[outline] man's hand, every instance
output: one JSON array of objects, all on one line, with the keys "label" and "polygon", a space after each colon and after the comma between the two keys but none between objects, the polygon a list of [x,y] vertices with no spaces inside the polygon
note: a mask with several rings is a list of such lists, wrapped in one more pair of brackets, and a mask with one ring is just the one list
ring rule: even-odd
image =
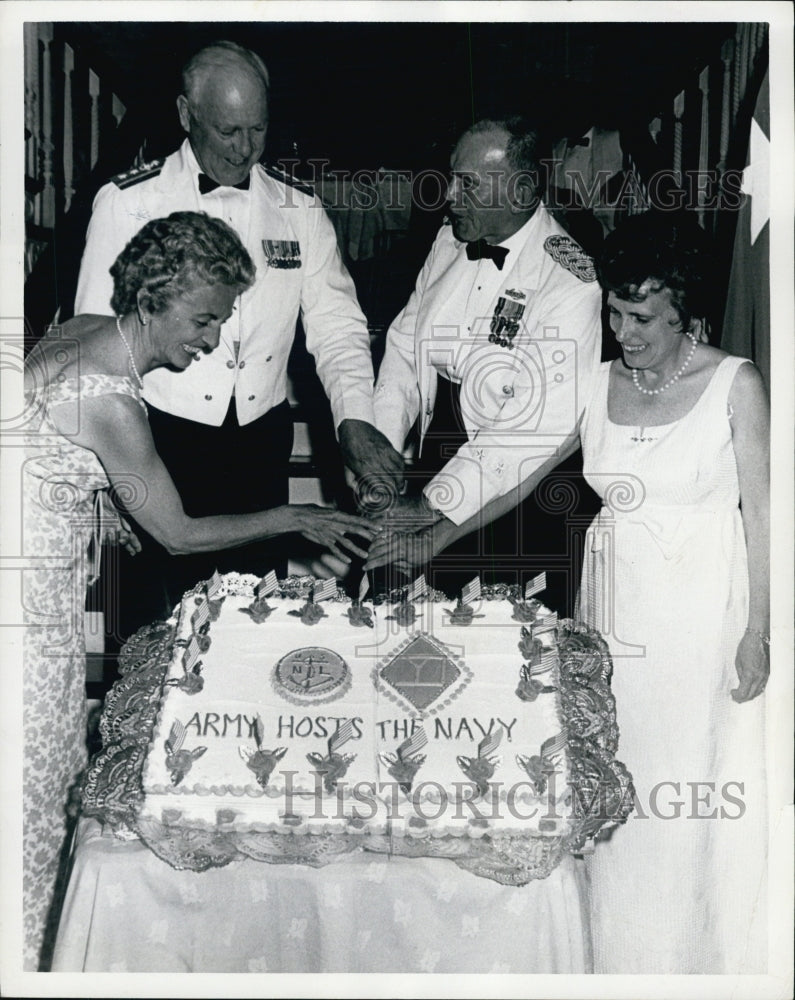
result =
[{"label": "man's hand", "polygon": [[377,522],[393,532],[414,532],[438,522],[443,516],[440,512],[433,509],[428,503],[425,496],[414,497],[397,496],[390,498],[389,507],[375,515]]},{"label": "man's hand", "polygon": [[426,565],[434,555],[434,540],[431,528],[427,527],[419,531],[394,531],[384,525],[381,532],[371,544],[367,560],[364,565],[365,571],[393,564],[395,569],[407,576],[411,576],[416,567]]},{"label": "man's hand", "polygon": [[365,421],[354,419],[344,419],[340,424],[338,430],[338,438],[343,458],[345,464],[357,478],[375,483],[380,479],[389,481],[397,494],[403,489],[404,475],[404,464],[402,455],[394,449],[386,437],[372,425]]},{"label": "man's hand", "polygon": [[444,516],[436,522],[414,530],[401,530],[397,519],[386,519],[381,523],[379,532],[371,543],[364,569],[369,570],[392,564],[398,570],[408,576],[418,567],[426,564],[448,546],[457,537],[457,526]]}]

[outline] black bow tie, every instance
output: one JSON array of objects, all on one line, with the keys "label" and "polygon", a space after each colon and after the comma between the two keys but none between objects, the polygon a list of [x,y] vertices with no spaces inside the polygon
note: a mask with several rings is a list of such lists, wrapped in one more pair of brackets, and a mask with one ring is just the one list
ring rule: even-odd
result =
[{"label": "black bow tie", "polygon": [[510,251],[506,248],[496,245],[489,244],[485,240],[481,239],[474,242],[467,243],[466,248],[466,253],[469,260],[491,259],[499,270],[502,270],[505,258]]},{"label": "black bow tie", "polygon": [[233,187],[240,190],[248,190],[250,183],[250,175],[247,175],[240,183],[233,185],[222,185],[203,173],[199,173],[198,178],[198,182],[199,190],[202,195],[209,193],[220,187]]}]

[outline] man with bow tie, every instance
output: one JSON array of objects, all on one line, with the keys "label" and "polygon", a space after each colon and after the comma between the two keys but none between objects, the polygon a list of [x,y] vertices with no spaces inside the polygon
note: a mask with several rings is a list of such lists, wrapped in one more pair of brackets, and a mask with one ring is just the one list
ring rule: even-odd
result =
[{"label": "man with bow tie", "polygon": [[[376,423],[396,449],[402,449],[415,422],[419,433],[419,458],[408,480],[423,486],[420,495],[400,497],[393,505],[389,522],[404,531],[385,535],[371,547],[370,568],[393,564],[406,573],[455,540],[511,506],[505,501],[560,460],[580,417],[589,377],[598,366],[601,344],[601,294],[592,262],[541,203],[544,150],[539,130],[522,117],[478,121],[459,140],[451,156],[451,179],[448,186],[449,222],[443,225],[425,262],[409,302],[388,331],[386,349],[375,389]],[[476,545],[465,553],[489,560],[489,553]]]},{"label": "man with bow tie", "polygon": [[[373,372],[366,321],[357,303],[354,285],[339,255],[334,229],[317,198],[261,164],[269,118],[268,71],[258,55],[231,42],[218,42],[199,51],[183,69],[183,91],[177,99],[178,117],[187,137],[181,147],[163,160],[116,177],[97,193],[80,271],[74,311],[109,315],[112,284],[108,269],[131,237],[149,220],[180,210],[205,211],[234,227],[257,267],[256,282],[238,301],[233,316],[223,325],[219,348],[196,359],[186,371],[157,370],[144,378],[144,396],[157,449],[174,479],[187,513],[192,516],[253,511],[286,504],[293,429],[287,394],[287,364],[300,313],[308,347],[329,400],[344,463],[356,477],[374,471],[401,480],[404,460],[375,428],[372,401]],[[196,557],[168,557],[147,538],[138,561],[157,551],[156,562],[145,572],[151,583],[165,577],[169,612],[186,588],[216,569],[263,573],[272,567],[267,545]],[[152,619],[155,608],[142,608],[127,627]]]}]

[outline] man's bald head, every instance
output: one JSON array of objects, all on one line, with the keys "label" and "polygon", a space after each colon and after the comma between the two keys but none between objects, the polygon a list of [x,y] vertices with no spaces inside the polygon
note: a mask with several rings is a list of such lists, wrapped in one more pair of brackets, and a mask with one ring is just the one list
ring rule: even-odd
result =
[{"label": "man's bald head", "polygon": [[176,99],[180,120],[203,172],[223,186],[236,185],[245,178],[263,153],[268,122],[268,72],[262,60],[254,53],[231,42],[219,42],[203,49],[188,62],[183,72],[183,93]]},{"label": "man's bald head", "polygon": [[219,41],[203,48],[186,63],[182,72],[182,92],[190,100],[198,100],[202,86],[210,79],[219,74],[229,75],[239,74],[243,77],[252,76],[262,84],[267,95],[270,84],[268,71],[262,59],[255,53],[231,41]]}]

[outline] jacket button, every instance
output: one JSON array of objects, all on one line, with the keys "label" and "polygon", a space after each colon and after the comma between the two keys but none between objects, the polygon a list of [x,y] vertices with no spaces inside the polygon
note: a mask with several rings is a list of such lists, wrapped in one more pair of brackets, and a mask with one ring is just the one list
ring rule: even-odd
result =
[{"label": "jacket button", "polygon": [[212,398],[213,398],[211,394],[206,394],[204,398],[208,401],[212,400]]},{"label": "jacket button", "polygon": [[245,361],[240,361],[238,365],[239,369],[241,369],[241,370],[245,367],[246,363]]},{"label": "jacket button", "polygon": [[513,387],[506,384],[503,388],[503,393],[507,396],[512,396],[514,393]]},{"label": "jacket button", "polygon": [[226,365],[228,369],[233,369],[235,366],[235,362],[231,360],[227,361]]},{"label": "jacket button", "polygon": [[253,401],[255,398],[255,396],[253,395],[249,395],[248,398],[249,401]]},{"label": "jacket button", "polygon": [[272,355],[268,355],[265,360],[266,362],[270,362],[272,359]]}]

